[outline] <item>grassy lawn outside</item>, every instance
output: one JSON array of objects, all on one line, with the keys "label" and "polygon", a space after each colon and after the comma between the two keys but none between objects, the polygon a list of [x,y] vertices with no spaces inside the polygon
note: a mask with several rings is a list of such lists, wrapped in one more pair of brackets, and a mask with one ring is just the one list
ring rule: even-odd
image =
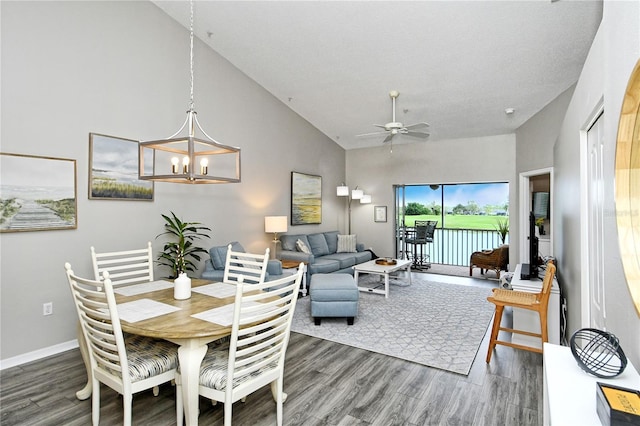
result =
[{"label": "grassy lawn outside", "polygon": [[[495,230],[499,221],[508,220],[508,217],[504,216],[490,215],[445,215],[445,220],[444,227],[450,229],[466,229],[489,230]],[[437,228],[442,228],[441,216],[433,215],[407,215],[405,218],[405,226],[409,227],[413,227],[416,220],[434,220],[438,221]]]}]

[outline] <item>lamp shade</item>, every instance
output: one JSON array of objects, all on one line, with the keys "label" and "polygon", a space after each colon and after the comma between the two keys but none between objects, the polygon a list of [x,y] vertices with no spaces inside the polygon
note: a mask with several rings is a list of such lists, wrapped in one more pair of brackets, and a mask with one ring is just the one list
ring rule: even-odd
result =
[{"label": "lamp shade", "polygon": [[287,232],[288,228],[288,220],[287,216],[265,216],[265,232],[270,233],[278,233]]},{"label": "lamp shade", "polygon": [[371,203],[371,195],[365,194],[364,194],[360,200],[360,203],[363,204],[367,204]]},{"label": "lamp shade", "polygon": [[362,198],[364,194],[363,190],[359,189],[356,186],[356,189],[352,190],[352,199],[357,200],[361,199]]},{"label": "lamp shade", "polygon": [[337,196],[348,196],[349,194],[349,187],[343,184],[337,187]]}]

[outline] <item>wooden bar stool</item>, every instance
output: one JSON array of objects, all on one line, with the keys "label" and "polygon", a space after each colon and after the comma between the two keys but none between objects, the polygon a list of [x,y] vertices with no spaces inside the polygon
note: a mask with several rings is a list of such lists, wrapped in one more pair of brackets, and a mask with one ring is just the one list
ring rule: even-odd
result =
[{"label": "wooden bar stool", "polygon": [[[546,267],[546,272],[544,277],[541,291],[538,293],[500,289],[493,289],[493,295],[487,298],[488,301],[496,305],[496,309],[486,361],[489,364],[494,349],[497,344],[513,347],[519,349],[542,353],[542,346],[548,341],[547,318],[548,303],[550,295],[552,284],[556,269],[555,265],[550,261]],[[526,309],[537,312],[540,318],[540,327],[541,333],[537,333],[509,328],[501,327],[502,314],[505,306],[510,306],[514,308]],[[498,335],[499,331],[503,331],[540,338],[542,342],[541,348],[537,348],[513,343],[505,341],[498,340]]]}]

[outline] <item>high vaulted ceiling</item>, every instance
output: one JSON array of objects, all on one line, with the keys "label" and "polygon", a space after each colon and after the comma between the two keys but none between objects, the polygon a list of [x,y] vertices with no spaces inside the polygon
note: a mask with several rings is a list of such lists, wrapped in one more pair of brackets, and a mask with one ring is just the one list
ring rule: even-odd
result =
[{"label": "high vaulted ceiling", "polygon": [[[430,141],[511,133],[551,101],[577,81],[602,16],[602,1],[535,0],[524,1],[195,1],[195,35],[329,137],[346,149],[380,146],[385,136],[355,137],[359,134],[378,131],[373,125],[391,122],[391,90],[399,91],[396,120],[406,125],[424,121],[430,124]],[[188,29],[189,27],[189,1],[152,1]],[[407,136],[393,138],[393,144],[421,141]],[[516,111],[509,115],[504,112],[511,107]]]}]

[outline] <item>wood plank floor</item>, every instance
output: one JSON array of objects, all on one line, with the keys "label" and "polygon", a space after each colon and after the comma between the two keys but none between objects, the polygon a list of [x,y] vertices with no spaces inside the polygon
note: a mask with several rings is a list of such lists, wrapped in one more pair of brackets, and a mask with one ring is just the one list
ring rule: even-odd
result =
[{"label": "wood plank floor", "polygon": [[[484,363],[489,339],[487,332],[468,377],[308,336],[292,333],[287,355],[285,374],[285,390],[289,396],[284,405],[284,425],[542,425],[542,355],[498,346],[490,364]],[[72,350],[42,360],[3,370],[0,374],[0,422],[3,426],[18,425],[91,425],[91,402],[76,400],[75,393],[87,382],[79,350]],[[149,391],[134,395],[133,425],[175,425],[175,389],[168,384],[162,386],[158,398]],[[235,425],[275,425],[275,406],[269,390],[265,388],[249,396],[246,402],[233,404],[233,421]],[[102,385],[101,390],[101,425],[122,425],[122,400],[116,393]],[[210,402],[200,398],[200,424],[223,425],[223,405],[212,406]],[[433,276],[434,280],[473,285],[496,286],[494,281]]]}]

